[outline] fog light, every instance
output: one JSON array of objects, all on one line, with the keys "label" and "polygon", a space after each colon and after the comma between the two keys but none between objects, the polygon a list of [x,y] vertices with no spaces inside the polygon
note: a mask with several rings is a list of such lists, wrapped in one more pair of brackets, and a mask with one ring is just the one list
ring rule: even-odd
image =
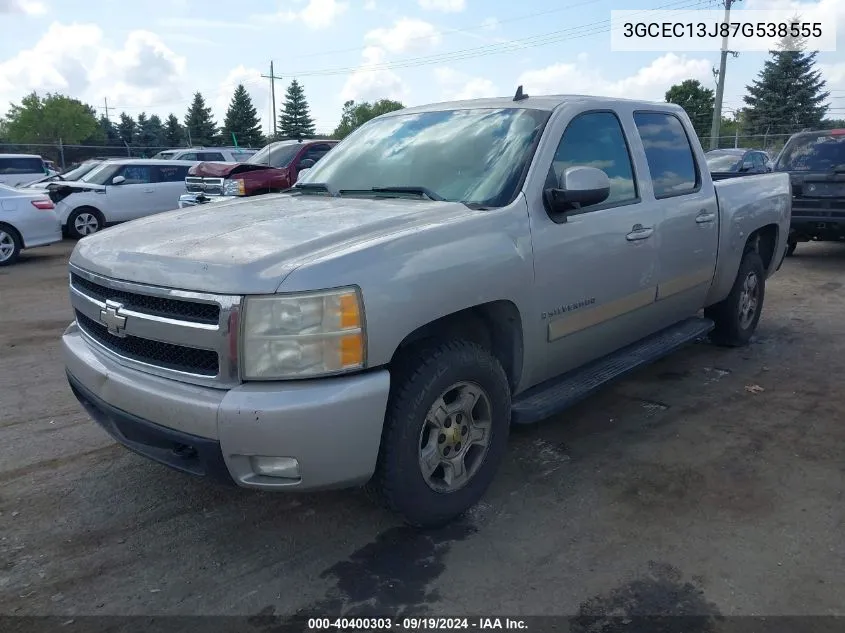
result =
[{"label": "fog light", "polygon": [[291,479],[300,479],[300,475],[299,462],[294,458],[284,457],[252,456],[250,460],[251,467],[256,474],[269,477]]}]

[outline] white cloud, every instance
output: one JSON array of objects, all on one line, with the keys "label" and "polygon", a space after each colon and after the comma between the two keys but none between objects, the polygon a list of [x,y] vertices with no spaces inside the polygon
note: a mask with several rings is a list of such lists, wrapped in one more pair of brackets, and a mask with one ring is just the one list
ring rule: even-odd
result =
[{"label": "white cloud", "polygon": [[[230,71],[218,86],[216,94],[209,103],[217,123],[222,126],[226,112],[231,101],[234,91],[238,84],[243,84],[253,103],[261,120],[263,129],[267,132],[271,123],[269,80],[262,78],[262,72],[257,69],[240,65]],[[277,81],[277,109],[280,102],[278,97],[283,96],[284,87]]]},{"label": "white cloud", "polygon": [[0,14],[22,14],[36,16],[47,14],[48,8],[46,4],[38,0],[0,0]]},{"label": "white cloud", "polygon": [[182,99],[181,90],[186,69],[186,60],[167,47],[158,36],[150,32],[137,30],[129,33],[122,46],[115,48],[105,41],[103,32],[97,24],[66,24],[53,23],[35,45],[0,63],[0,103],[15,102],[29,92],[59,91],[99,107],[106,96],[112,104],[128,107],[147,107],[156,103]]},{"label": "white cloud", "polygon": [[493,82],[488,79],[480,77],[473,77],[448,67],[439,67],[434,71],[437,82],[441,89],[441,98],[448,101],[455,100],[471,99],[497,96],[497,90]]},{"label": "white cloud", "polygon": [[335,0],[309,0],[307,5],[299,14],[300,18],[307,27],[314,29],[319,29],[328,27],[341,15],[348,9],[348,3]]},{"label": "white cloud", "polygon": [[400,100],[406,99],[409,93],[408,88],[397,74],[389,70],[380,68],[385,60],[385,50],[376,46],[370,46],[365,48],[362,55],[363,59],[361,64],[348,78],[341,92],[341,96],[344,101],[349,100],[370,101],[385,98]]},{"label": "white cloud", "polygon": [[677,82],[692,78],[705,81],[711,78],[711,62],[705,59],[692,59],[672,53],[668,53],[658,58],[632,75],[618,80],[611,80],[604,77],[600,68],[590,65],[586,56],[579,56],[579,63],[560,63],[523,73],[517,83],[522,84],[527,94],[585,94],[616,97],[637,98],[658,101],[663,101],[667,89]]},{"label": "white cloud", "polygon": [[393,53],[398,53],[412,51],[418,51],[437,46],[441,40],[441,36],[433,25],[425,21],[413,18],[401,18],[394,23],[392,27],[375,29],[367,32],[364,37],[365,42]]},{"label": "white cloud", "polygon": [[462,12],[466,7],[465,0],[418,0],[419,6],[425,10],[438,11],[446,13],[453,13]]}]

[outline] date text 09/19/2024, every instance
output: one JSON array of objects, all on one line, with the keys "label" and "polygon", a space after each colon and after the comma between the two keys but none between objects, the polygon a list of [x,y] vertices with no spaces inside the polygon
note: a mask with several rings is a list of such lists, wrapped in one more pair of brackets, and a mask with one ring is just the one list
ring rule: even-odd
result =
[{"label": "date text 09/19/2024", "polygon": [[374,631],[395,629],[400,630],[425,630],[434,631],[457,630],[527,630],[527,625],[525,621],[517,618],[483,617],[464,618],[426,617],[406,617],[401,619],[392,618],[309,618],[307,625],[307,630],[348,631]]}]

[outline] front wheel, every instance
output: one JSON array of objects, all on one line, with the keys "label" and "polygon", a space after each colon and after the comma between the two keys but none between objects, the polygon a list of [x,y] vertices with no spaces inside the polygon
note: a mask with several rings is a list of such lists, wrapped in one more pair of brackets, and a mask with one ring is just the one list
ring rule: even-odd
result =
[{"label": "front wheel", "polygon": [[738,273],[731,291],[725,300],[705,310],[705,316],[715,321],[715,327],[710,336],[711,340],[717,344],[730,347],[746,345],[755,331],[761,315],[765,292],[765,269],[759,254],[754,251],[748,251],[742,258]]},{"label": "front wheel", "polygon": [[67,223],[67,232],[71,237],[79,239],[83,237],[97,232],[103,228],[104,222],[102,215],[98,210],[90,207],[82,207],[73,211],[68,218]]},{"label": "front wheel", "polygon": [[386,507],[399,514],[408,523],[417,527],[434,527],[442,525],[459,516],[480,500],[492,481],[506,450],[509,429],[511,400],[508,380],[498,360],[482,347],[468,341],[454,340],[426,349],[397,363],[392,379],[392,386],[376,470],[368,487]]}]

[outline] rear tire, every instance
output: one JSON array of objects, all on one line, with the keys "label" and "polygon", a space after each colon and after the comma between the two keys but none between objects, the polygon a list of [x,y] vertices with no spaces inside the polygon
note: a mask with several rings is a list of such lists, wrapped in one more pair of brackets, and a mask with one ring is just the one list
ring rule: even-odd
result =
[{"label": "rear tire", "polygon": [[5,266],[13,264],[18,258],[22,249],[22,244],[21,239],[18,233],[15,229],[8,225],[0,223],[0,266]]},{"label": "rear tire", "polygon": [[80,239],[85,236],[95,233],[103,229],[105,224],[104,219],[100,211],[92,207],[81,207],[76,209],[69,215],[66,226],[66,230],[68,235],[73,238]]},{"label": "rear tire", "polygon": [[745,346],[750,340],[757,326],[761,315],[765,293],[765,269],[757,251],[750,251],[745,253],[741,261],[736,279],[729,295],[725,300],[705,310],[705,316],[714,320],[716,325],[710,336],[711,340],[716,344],[729,347]]},{"label": "rear tire", "polygon": [[480,345],[463,340],[453,340],[408,352],[393,365],[391,388],[376,470],[366,488],[383,506],[397,513],[410,525],[425,528],[441,526],[458,517],[480,500],[492,481],[506,451],[510,420],[511,397],[507,377],[498,360]]}]

